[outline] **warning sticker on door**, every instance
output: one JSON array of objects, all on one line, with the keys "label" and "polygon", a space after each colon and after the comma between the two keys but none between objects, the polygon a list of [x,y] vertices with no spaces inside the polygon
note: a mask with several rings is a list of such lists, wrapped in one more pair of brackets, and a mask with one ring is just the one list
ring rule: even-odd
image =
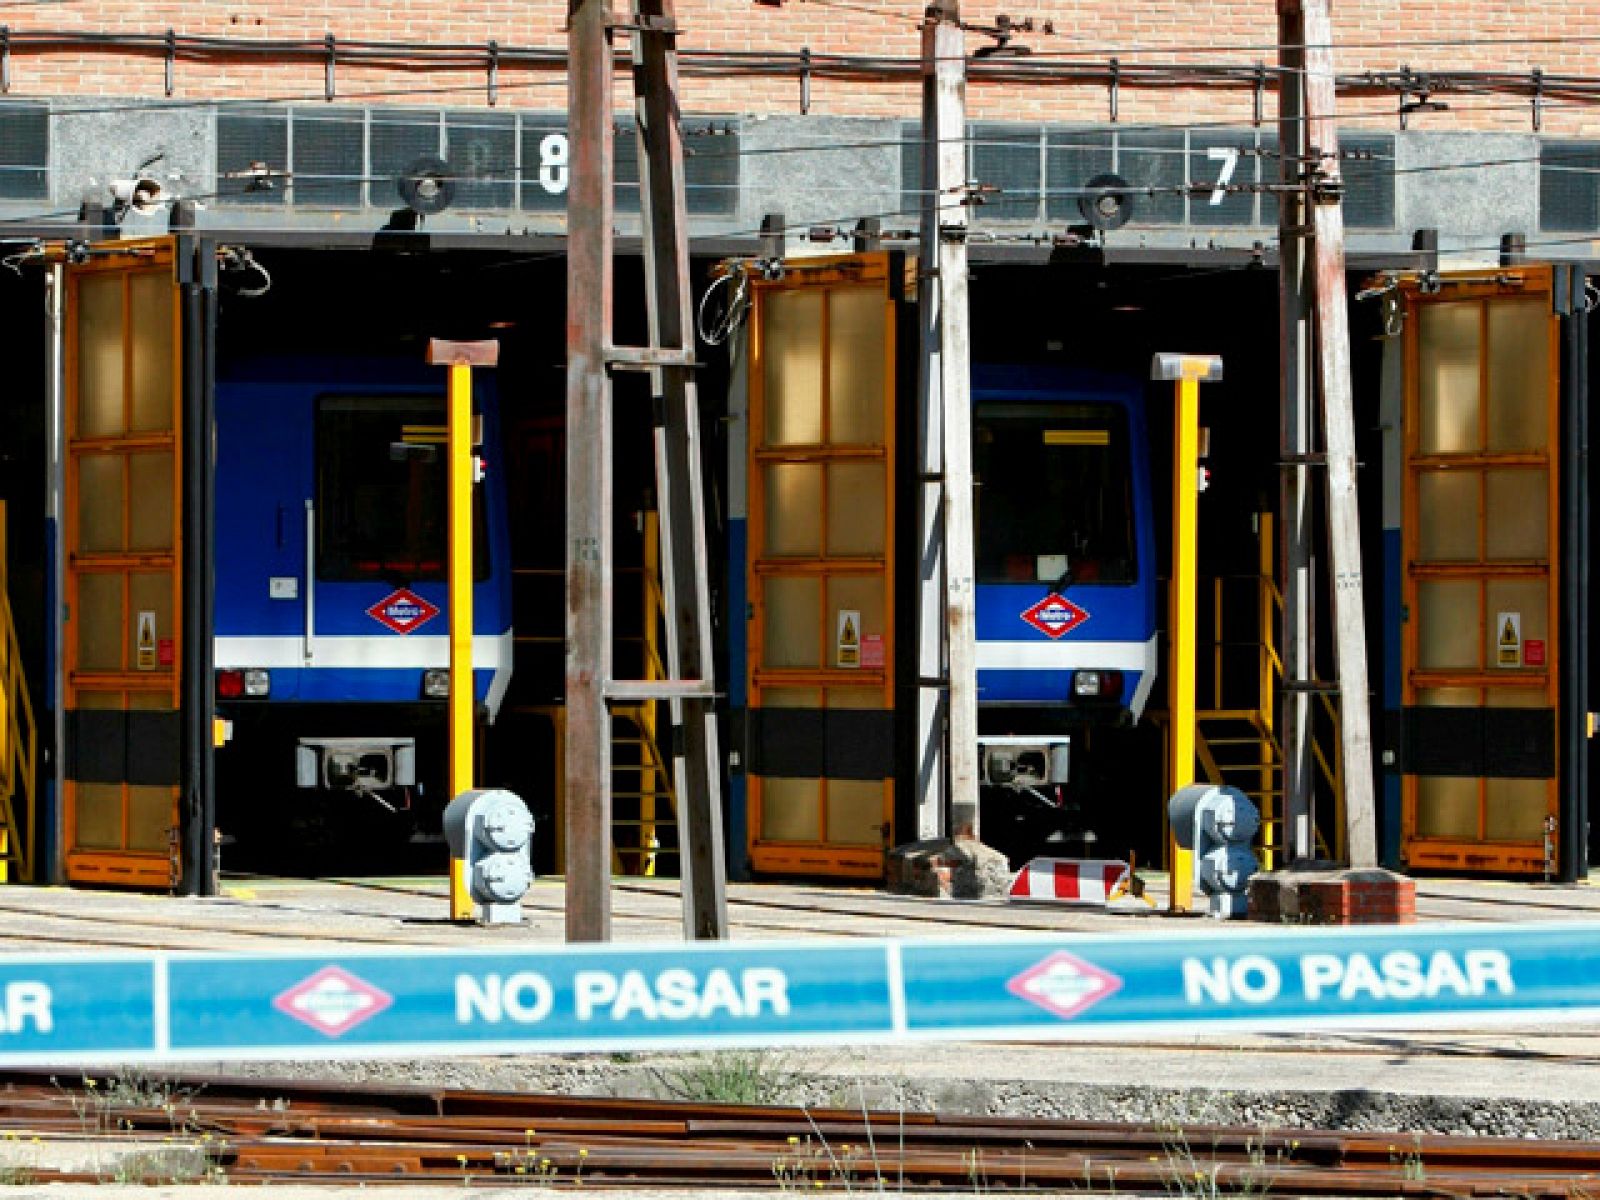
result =
[{"label": "warning sticker on door", "polygon": [[1498,632],[1496,662],[1500,668],[1520,668],[1523,664],[1522,618],[1520,612],[1501,612],[1496,615],[1495,628]]},{"label": "warning sticker on door", "polygon": [[152,671],[157,668],[156,613],[152,610],[141,610],[137,615],[136,658],[136,669],[143,671]]},{"label": "warning sticker on door", "polygon": [[838,610],[837,631],[837,646],[836,665],[841,668],[860,668],[861,624],[859,610]]},{"label": "warning sticker on door", "polygon": [[883,634],[863,634],[861,646],[861,666],[866,669],[883,669],[885,665],[885,651]]}]

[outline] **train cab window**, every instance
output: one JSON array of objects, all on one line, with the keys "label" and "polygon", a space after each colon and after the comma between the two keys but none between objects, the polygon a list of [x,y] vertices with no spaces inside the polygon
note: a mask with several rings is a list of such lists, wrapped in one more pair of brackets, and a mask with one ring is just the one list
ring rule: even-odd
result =
[{"label": "train cab window", "polygon": [[[396,583],[446,579],[448,567],[448,504],[444,398],[437,396],[372,396],[338,395],[320,397],[317,403],[317,578],[327,581],[379,580]],[[489,578],[490,567],[482,489],[474,489],[474,575],[480,581]]]},{"label": "train cab window", "polygon": [[1132,483],[1126,414],[1110,405],[990,402],[976,406],[974,433],[974,464],[976,479],[976,570],[979,583],[1041,582],[1056,586],[1071,584],[1130,584],[1137,580]]}]

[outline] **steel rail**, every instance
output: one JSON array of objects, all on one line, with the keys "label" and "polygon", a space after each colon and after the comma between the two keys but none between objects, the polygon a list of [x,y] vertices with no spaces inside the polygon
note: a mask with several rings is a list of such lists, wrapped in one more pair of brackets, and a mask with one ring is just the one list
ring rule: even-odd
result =
[{"label": "steel rail", "polygon": [[[992,1187],[1054,1189],[1112,1185],[1117,1190],[1164,1194],[1192,1177],[1215,1182],[1215,1193],[1345,1196],[1448,1195],[1591,1196],[1600,1190],[1600,1143],[1195,1125],[1185,1127],[914,1113],[449,1091],[421,1087],[372,1090],[364,1085],[228,1078],[108,1079],[65,1085],[41,1072],[0,1072],[0,1124],[20,1137],[79,1143],[86,1139],[129,1150],[138,1171],[139,1153],[178,1143],[200,1153],[218,1174],[237,1182],[532,1182],[589,1186],[894,1186],[917,1190],[967,1190]],[[38,1183],[84,1177],[40,1168],[33,1176]]]}]

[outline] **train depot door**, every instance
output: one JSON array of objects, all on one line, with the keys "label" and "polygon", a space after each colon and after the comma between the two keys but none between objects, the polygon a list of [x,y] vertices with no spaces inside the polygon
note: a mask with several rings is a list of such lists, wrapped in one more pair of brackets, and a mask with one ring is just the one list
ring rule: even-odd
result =
[{"label": "train depot door", "polygon": [[887,254],[804,261],[779,280],[755,284],[749,388],[748,716],[750,865],[758,872],[881,878],[894,834],[893,501],[894,341]]},{"label": "train depot door", "polygon": [[1520,266],[1480,275],[1447,277],[1433,291],[1402,285],[1404,370],[1401,640],[1404,731],[1401,834],[1403,863],[1412,868],[1551,874],[1560,857],[1559,838],[1584,834],[1560,829],[1558,770],[1559,690],[1558,549],[1560,545],[1558,328],[1549,267]]},{"label": "train depot door", "polygon": [[163,240],[102,252],[66,268],[65,375],[65,698],[67,733],[64,809],[65,865],[68,880],[164,888],[176,884],[179,867],[181,572],[180,310],[172,244]]}]

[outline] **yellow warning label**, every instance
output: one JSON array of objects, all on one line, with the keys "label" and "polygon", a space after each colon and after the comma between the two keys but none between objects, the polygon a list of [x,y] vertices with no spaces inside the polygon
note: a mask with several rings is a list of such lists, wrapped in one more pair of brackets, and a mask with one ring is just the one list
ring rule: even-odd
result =
[{"label": "yellow warning label", "polygon": [[1499,612],[1496,618],[1495,626],[1498,631],[1496,660],[1499,667],[1506,668],[1517,668],[1522,666],[1523,658],[1523,645],[1520,612]]},{"label": "yellow warning label", "polygon": [[860,612],[856,610],[839,610],[838,615],[836,664],[840,667],[856,668],[860,666]]},{"label": "yellow warning label", "polygon": [[136,654],[136,669],[143,671],[152,671],[156,669],[157,661],[156,632],[156,614],[152,609],[138,612],[137,623]]}]

